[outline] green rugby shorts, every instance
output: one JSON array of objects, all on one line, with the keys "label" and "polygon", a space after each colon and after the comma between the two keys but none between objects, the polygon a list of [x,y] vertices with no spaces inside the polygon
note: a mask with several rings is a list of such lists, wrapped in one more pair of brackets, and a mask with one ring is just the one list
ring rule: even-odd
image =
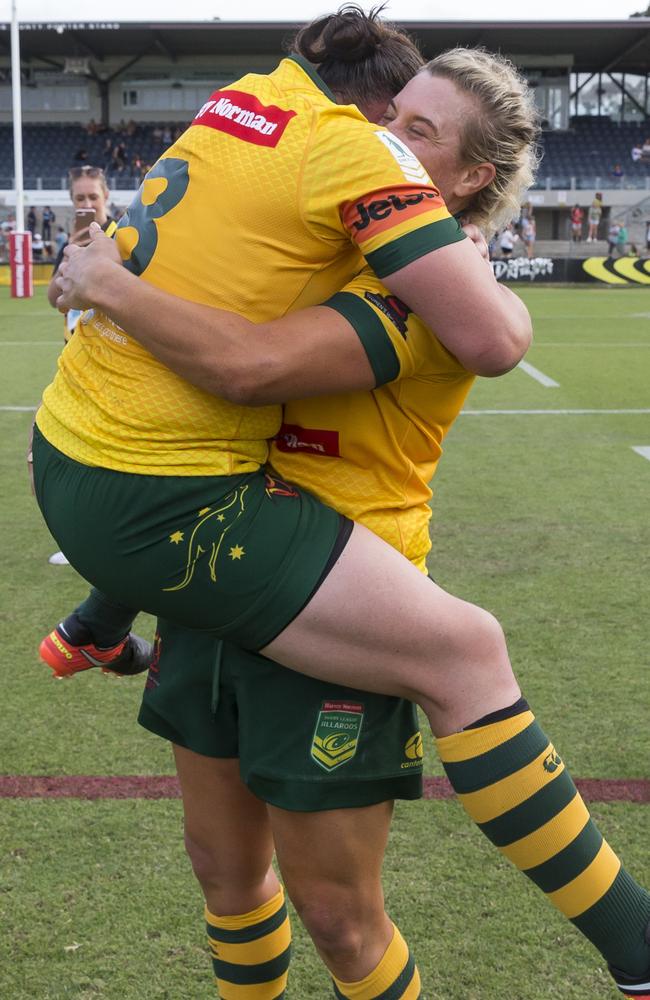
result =
[{"label": "green rugby shorts", "polygon": [[180,477],[139,475],[83,465],[60,453],[34,428],[33,455],[36,496],[51,534],[72,565],[87,581],[114,600],[192,628],[209,629],[243,647],[258,650],[270,642],[295,618],[321,583],[349,537],[353,524],[306,492],[267,475],[263,470],[234,477]]},{"label": "green rugby shorts", "polygon": [[205,632],[192,631],[160,619],[155,644],[155,656],[149,673],[139,716],[140,725],[159,736],[208,757],[239,758],[242,780],[261,799],[286,810],[311,811],[366,806],[394,799],[416,799],[422,796],[422,741],[415,707],[406,701],[321,682],[289,670],[260,655],[248,652]]}]

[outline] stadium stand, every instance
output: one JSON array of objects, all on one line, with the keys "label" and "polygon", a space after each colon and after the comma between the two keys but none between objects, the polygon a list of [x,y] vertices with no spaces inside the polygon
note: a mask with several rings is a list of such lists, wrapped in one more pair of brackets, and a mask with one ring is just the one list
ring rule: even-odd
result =
[{"label": "stadium stand", "polygon": [[[48,203],[57,213],[57,222],[68,227],[72,218],[66,182],[70,167],[85,164],[106,169],[114,215],[126,207],[145,170],[168,145],[179,122],[184,127],[201,101],[245,72],[266,72],[281,55],[298,24],[293,22],[233,22],[216,19],[208,22],[131,23],[37,23],[20,26],[23,85],[23,150],[25,202],[39,213]],[[407,23],[427,58],[455,45],[481,46],[508,54],[529,76],[540,112],[548,126],[542,141],[543,156],[535,185],[528,196],[535,206],[538,252],[572,255],[583,252],[583,245],[570,242],[570,208],[577,203],[587,210],[597,191],[603,194],[604,213],[597,247],[590,243],[590,252],[606,252],[609,219],[622,220],[628,228],[631,246],[645,247],[650,201],[650,16],[620,20],[565,22],[416,21]],[[0,23],[0,224],[11,218],[13,179],[9,25]],[[118,157],[113,156],[116,144],[122,146]]]},{"label": "stadium stand", "polygon": [[[567,188],[586,189],[596,187],[615,187],[624,182],[626,188],[645,188],[650,177],[650,161],[633,161],[631,151],[634,146],[641,147],[650,129],[650,124],[624,123],[612,122],[609,117],[589,116],[580,116],[571,119],[571,128],[567,131],[545,132],[543,142],[543,156],[536,187]],[[623,170],[623,179],[613,176],[613,167],[619,163]]]},{"label": "stadium stand", "polygon": [[[105,129],[91,136],[85,127],[77,125],[25,125],[23,131],[23,155],[25,188],[66,188],[68,171],[72,167],[87,164],[106,169],[113,187],[133,188],[140,179],[140,172],[132,164],[139,158],[145,166],[153,164],[165,147],[162,138],[155,134],[164,131],[159,124],[138,123],[132,135],[122,128]],[[0,125],[0,187],[12,186],[13,168],[12,125]],[[124,171],[118,176],[112,166],[112,150],[119,145],[124,147]],[[174,124],[169,127],[172,132],[180,126]],[[86,154],[82,160],[78,156],[82,151]]]},{"label": "stadium stand", "polygon": [[[138,123],[131,135],[121,128],[106,129],[91,136],[84,127],[77,125],[26,125],[23,132],[25,187],[44,188],[66,188],[68,170],[84,162],[106,169],[113,188],[128,189],[137,186],[142,171],[133,164],[138,159],[146,166],[154,162],[166,146],[160,136],[160,123]],[[547,187],[583,190],[600,187],[647,188],[650,180],[650,160],[632,161],[631,151],[634,146],[641,147],[650,129],[650,124],[616,123],[605,117],[585,116],[572,119],[570,130],[544,132],[543,156],[536,185],[537,190]],[[10,187],[13,171],[12,130],[10,125],[0,125],[0,187]],[[119,172],[113,168],[111,150],[121,143],[124,148],[124,168]],[[613,166],[619,163],[623,170],[623,178],[613,177]],[[183,126],[175,123],[169,126],[171,132]],[[77,155],[83,151],[86,157],[80,160]]]}]

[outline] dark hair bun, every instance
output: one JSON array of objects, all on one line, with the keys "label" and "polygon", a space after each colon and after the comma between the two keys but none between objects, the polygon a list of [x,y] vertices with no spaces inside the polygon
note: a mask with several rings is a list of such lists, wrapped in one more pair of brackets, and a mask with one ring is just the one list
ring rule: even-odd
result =
[{"label": "dark hair bun", "polygon": [[301,32],[301,42],[300,51],[308,60],[316,64],[332,59],[344,62],[356,62],[369,57],[381,47],[383,39],[382,30],[375,20],[382,8],[377,8],[368,15],[356,4],[346,4],[336,13],[317,20]]}]

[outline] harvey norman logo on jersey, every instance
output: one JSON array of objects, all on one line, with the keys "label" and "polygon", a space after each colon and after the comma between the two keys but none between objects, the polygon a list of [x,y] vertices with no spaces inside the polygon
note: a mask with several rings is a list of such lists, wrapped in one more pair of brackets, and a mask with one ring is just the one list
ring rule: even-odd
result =
[{"label": "harvey norman logo on jersey", "polygon": [[214,93],[199,111],[192,123],[209,127],[254,144],[269,147],[276,147],[289,122],[296,112],[262,104],[253,95],[233,90],[222,90]]}]

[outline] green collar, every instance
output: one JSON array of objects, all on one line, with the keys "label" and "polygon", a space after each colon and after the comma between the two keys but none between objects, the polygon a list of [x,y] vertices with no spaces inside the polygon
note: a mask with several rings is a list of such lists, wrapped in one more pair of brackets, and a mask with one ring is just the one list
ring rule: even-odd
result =
[{"label": "green collar", "polygon": [[299,54],[294,54],[287,57],[292,61],[298,64],[316,86],[334,103],[338,103],[336,97],[319,75],[314,65]]}]

